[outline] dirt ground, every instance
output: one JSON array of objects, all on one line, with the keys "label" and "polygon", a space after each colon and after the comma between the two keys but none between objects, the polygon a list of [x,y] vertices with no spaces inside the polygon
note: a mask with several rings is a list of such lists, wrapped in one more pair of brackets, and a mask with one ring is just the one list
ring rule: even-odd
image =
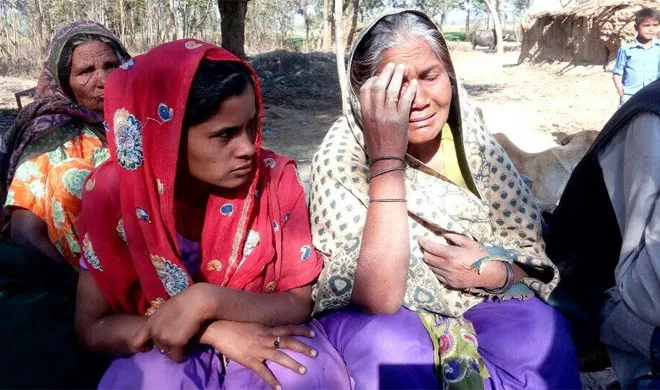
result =
[{"label": "dirt ground", "polygon": [[[451,42],[451,50],[457,75],[471,96],[473,102],[482,108],[485,120],[491,132],[504,132],[520,147],[528,152],[544,150],[554,145],[554,137],[589,129],[600,130],[617,107],[617,98],[610,75],[601,68],[568,68],[560,64],[541,66],[517,65],[519,51],[514,47],[509,47],[502,59],[484,50],[471,51],[468,44]],[[329,53],[296,54],[280,52],[274,52],[254,57],[250,61],[260,75],[265,102],[264,141],[266,147],[297,159],[303,179],[308,179],[311,158],[326,132],[341,112],[339,92],[333,55]],[[34,86],[37,81],[0,76],[0,133],[7,128],[16,112],[16,104],[13,93]],[[605,371],[583,376],[584,389],[601,389],[614,380],[611,372]]]}]

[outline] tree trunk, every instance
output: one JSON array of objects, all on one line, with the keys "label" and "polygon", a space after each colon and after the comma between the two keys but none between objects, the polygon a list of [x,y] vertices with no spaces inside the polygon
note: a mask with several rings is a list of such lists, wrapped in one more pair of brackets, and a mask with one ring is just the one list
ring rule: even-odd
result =
[{"label": "tree trunk", "polygon": [[122,41],[125,40],[126,33],[125,24],[125,17],[124,0],[119,0],[120,26],[120,38]]},{"label": "tree trunk", "polygon": [[[206,20],[209,19],[209,18],[211,14],[212,4],[211,0],[209,0],[203,15],[200,17],[198,23],[193,27],[192,32],[195,33],[199,31],[201,34],[202,38],[205,38],[204,31],[205,33],[204,25],[206,24]],[[205,40],[206,42],[206,39],[202,39]]]},{"label": "tree trunk", "polygon": [[338,76],[340,86],[343,112],[346,113],[348,109],[348,96],[347,81],[345,63],[345,51],[343,35],[343,13],[342,0],[335,0],[334,16],[336,51],[336,57]]},{"label": "tree trunk", "polygon": [[[177,22],[176,11],[174,3],[174,0],[170,0],[169,3],[169,10],[170,18],[172,22],[172,40],[176,40],[178,36],[178,29]],[[222,0],[217,1],[222,2]]]},{"label": "tree trunk", "polygon": [[443,10],[442,12],[441,10],[440,21],[440,28],[442,32],[443,27],[446,22],[447,17],[449,12],[448,10]]},{"label": "tree trunk", "polygon": [[[6,46],[5,50],[10,58],[12,54],[9,52],[14,50],[12,48],[10,33],[9,28],[9,22],[7,19],[7,21],[4,25],[4,33],[6,40]],[[8,15],[7,18],[8,20]]]},{"label": "tree trunk", "polygon": [[305,38],[303,44],[303,51],[309,51],[309,45],[310,27],[311,23],[310,16],[307,9],[309,4],[307,0],[296,0],[297,9],[297,13],[303,17],[305,28]]},{"label": "tree trunk", "polygon": [[191,11],[188,10],[188,2],[184,2],[180,4],[183,8],[181,11],[181,25],[182,37],[185,38],[190,36],[189,25],[189,18]]},{"label": "tree trunk", "polygon": [[514,33],[516,38],[516,42],[521,42],[522,36],[521,26],[520,21],[516,21],[516,17],[513,18],[514,26]]},{"label": "tree trunk", "polygon": [[137,19],[135,14],[136,12],[136,6],[133,2],[129,2],[129,22],[128,26],[129,30],[129,34],[134,45],[135,45],[137,41],[136,40],[138,37],[138,32],[136,31],[135,24],[136,19]]},{"label": "tree trunk", "polygon": [[107,25],[107,0],[103,0],[101,6],[101,24],[106,25]]},{"label": "tree trunk", "polygon": [[41,0],[36,0],[35,3],[36,3],[37,19],[37,24],[36,28],[38,36],[39,42],[39,46],[42,50],[45,46],[44,31],[44,26],[43,9]]},{"label": "tree trunk", "polygon": [[230,51],[241,58],[245,58],[244,43],[245,45],[245,22],[248,0],[218,0],[218,6],[221,17],[221,29],[222,47]]},{"label": "tree trunk", "polygon": [[466,3],[466,16],[465,35],[465,39],[469,41],[470,29],[470,19],[472,7],[472,0],[467,0]]},{"label": "tree trunk", "polygon": [[348,39],[347,46],[351,47],[353,43],[353,39],[357,28],[357,24],[359,9],[359,0],[353,0],[353,13],[352,17],[351,26],[349,33]]},{"label": "tree trunk", "polygon": [[310,18],[308,14],[304,14],[305,30],[305,49],[306,51],[310,51],[310,41],[309,43],[310,37],[310,28],[311,22]]},{"label": "tree trunk", "polygon": [[154,19],[154,24],[155,22],[154,29],[155,29],[154,34],[154,42],[160,42],[161,30],[161,10],[160,6],[157,2],[154,4],[155,8],[156,16]]},{"label": "tree trunk", "polygon": [[18,57],[20,50],[19,51],[18,29],[18,19],[17,15],[18,11],[17,7],[16,0],[12,1],[12,25],[13,35],[14,55]]},{"label": "tree trunk", "polygon": [[153,18],[153,12],[151,2],[152,1],[148,0],[147,3],[147,43],[149,47],[153,47],[154,45],[153,35],[154,33]]},{"label": "tree trunk", "polygon": [[323,27],[322,50],[330,50],[332,43],[332,31],[330,17],[330,0],[323,0]]},{"label": "tree trunk", "polygon": [[496,50],[498,55],[504,55],[503,39],[502,28],[499,16],[497,10],[495,0],[484,0],[489,12],[492,17],[495,29],[496,39]]}]

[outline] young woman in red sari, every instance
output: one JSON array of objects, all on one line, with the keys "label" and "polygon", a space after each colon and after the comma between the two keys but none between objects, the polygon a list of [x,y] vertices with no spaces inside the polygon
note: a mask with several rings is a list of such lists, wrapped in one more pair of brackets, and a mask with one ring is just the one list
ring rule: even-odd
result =
[{"label": "young woman in red sari", "polygon": [[313,248],[303,187],[298,182],[294,161],[261,148],[262,106],[258,78],[249,66],[221,48],[195,40],[182,40],[158,46],[112,75],[105,89],[105,114],[111,159],[91,174],[83,189],[83,210],[79,220],[83,272],[79,280],[76,325],[80,340],[90,349],[118,356],[101,381],[100,388],[199,388],[318,387],[345,388],[351,385],[342,360],[327,340],[320,325],[309,317],[312,309],[311,288],[323,265]]}]

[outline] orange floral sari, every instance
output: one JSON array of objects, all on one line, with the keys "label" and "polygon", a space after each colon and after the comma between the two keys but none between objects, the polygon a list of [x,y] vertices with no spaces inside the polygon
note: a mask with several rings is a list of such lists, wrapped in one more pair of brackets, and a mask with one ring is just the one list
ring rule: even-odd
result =
[{"label": "orange floral sari", "polygon": [[86,129],[79,132],[76,137],[51,151],[26,161],[19,165],[9,188],[5,206],[11,210],[17,208],[27,209],[38,216],[48,224],[48,236],[58,250],[69,263],[77,267],[81,251],[79,246],[75,222],[81,210],[81,194],[83,182],[92,170],[110,156],[107,149],[96,135]]}]

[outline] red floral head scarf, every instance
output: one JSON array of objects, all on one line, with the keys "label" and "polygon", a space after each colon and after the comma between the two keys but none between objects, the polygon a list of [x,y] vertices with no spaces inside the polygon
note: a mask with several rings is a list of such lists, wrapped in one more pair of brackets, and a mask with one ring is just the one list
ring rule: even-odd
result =
[{"label": "red floral head scarf", "polygon": [[[78,222],[83,258],[94,278],[115,312],[149,314],[163,302],[191,285],[193,281],[181,260],[175,224],[174,187],[182,128],[188,96],[200,60],[240,62],[251,71],[258,106],[257,154],[253,181],[236,198],[226,198],[212,193],[208,201],[201,242],[202,264],[196,279],[232,288],[258,292],[284,291],[311,283],[321,270],[322,262],[312,247],[303,189],[297,181],[294,162],[261,148],[261,121],[263,112],[258,78],[251,67],[224,49],[198,40],[180,40],[156,47],[146,54],[130,60],[110,76],[105,88],[105,124],[112,158],[92,173],[85,184],[83,194],[83,210]],[[295,213],[296,226],[285,232]]]}]

